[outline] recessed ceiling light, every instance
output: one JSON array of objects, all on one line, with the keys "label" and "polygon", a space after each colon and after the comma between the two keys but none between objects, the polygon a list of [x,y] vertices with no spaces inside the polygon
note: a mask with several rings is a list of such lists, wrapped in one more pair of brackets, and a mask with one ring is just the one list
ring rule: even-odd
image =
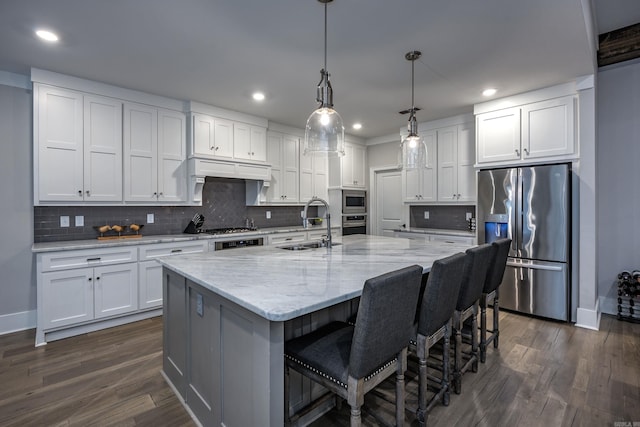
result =
[{"label": "recessed ceiling light", "polygon": [[59,37],[54,33],[50,31],[40,29],[42,30],[36,30],[36,35],[42,39],[49,42],[55,42],[59,40]]},{"label": "recessed ceiling light", "polygon": [[360,130],[362,128],[362,124],[360,123],[354,123],[352,127],[356,130]]},{"label": "recessed ceiling light", "polygon": [[254,92],[252,96],[255,101],[262,101],[266,98],[265,97],[264,93],[258,92]]},{"label": "recessed ceiling light", "polygon": [[482,93],[483,96],[487,97],[495,95],[497,91],[495,88],[486,88]]}]

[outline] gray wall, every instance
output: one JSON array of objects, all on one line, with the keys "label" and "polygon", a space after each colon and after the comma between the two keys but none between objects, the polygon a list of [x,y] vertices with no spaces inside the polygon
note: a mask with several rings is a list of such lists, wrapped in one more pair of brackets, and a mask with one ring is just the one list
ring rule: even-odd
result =
[{"label": "gray wall", "polygon": [[614,282],[617,274],[622,270],[640,269],[640,59],[612,66],[598,72],[598,137],[597,158],[598,178],[597,182],[598,202],[598,296],[605,297],[601,302],[601,308],[604,313],[617,313],[617,288]]},{"label": "gray wall", "polygon": [[32,140],[31,136],[32,122],[32,95],[30,90],[0,85],[0,141],[1,146],[0,165],[0,217],[2,221],[2,232],[0,240],[0,315],[24,312],[36,309],[36,289],[33,257],[31,251],[33,239],[32,166]]}]

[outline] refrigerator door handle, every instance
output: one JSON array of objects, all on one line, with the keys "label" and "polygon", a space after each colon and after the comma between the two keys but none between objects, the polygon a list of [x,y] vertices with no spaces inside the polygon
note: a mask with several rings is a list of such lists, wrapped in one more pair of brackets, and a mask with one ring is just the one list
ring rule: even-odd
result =
[{"label": "refrigerator door handle", "polygon": [[544,265],[532,263],[527,263],[512,261],[507,261],[506,265],[509,266],[514,267],[534,269],[540,270],[551,271],[562,271],[564,266],[558,265]]}]

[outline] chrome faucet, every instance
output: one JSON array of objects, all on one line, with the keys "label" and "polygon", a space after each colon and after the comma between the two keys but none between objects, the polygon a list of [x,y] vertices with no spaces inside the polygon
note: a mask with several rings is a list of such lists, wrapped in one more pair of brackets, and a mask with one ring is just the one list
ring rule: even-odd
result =
[{"label": "chrome faucet", "polygon": [[330,222],[330,211],[329,204],[324,200],[320,198],[316,197],[312,197],[305,205],[303,213],[303,227],[308,229],[308,224],[307,211],[309,206],[314,202],[319,202],[323,204],[326,208],[326,218],[325,216],[327,227],[327,247],[331,248],[332,246],[331,227]]}]

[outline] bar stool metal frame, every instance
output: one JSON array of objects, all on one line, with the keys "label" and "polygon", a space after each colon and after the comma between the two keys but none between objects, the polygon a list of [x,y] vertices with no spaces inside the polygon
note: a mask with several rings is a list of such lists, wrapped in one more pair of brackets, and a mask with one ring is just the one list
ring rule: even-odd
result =
[{"label": "bar stool metal frame", "polygon": [[[497,248],[490,244],[483,244],[467,250],[462,283],[453,317],[452,326],[455,337],[453,342],[454,350],[454,363],[452,383],[455,393],[460,395],[462,384],[462,375],[471,368],[472,372],[477,372],[478,368],[479,352],[478,325],[479,302],[486,279],[488,268]],[[470,337],[471,345],[471,351],[468,355],[468,359],[463,366],[462,332],[466,319],[471,319]]]},{"label": "bar stool metal frame", "polygon": [[[485,364],[486,358],[487,346],[493,341],[493,347],[497,349],[499,345],[499,288],[502,281],[511,244],[511,239],[504,238],[495,241],[491,244],[497,247],[494,260],[489,267],[486,280],[480,302],[480,361]],[[487,329],[487,306],[492,305],[493,323],[491,331]],[[487,333],[489,333],[489,337],[487,339]]]},{"label": "bar stool metal frame", "polygon": [[355,326],[342,322],[333,322],[313,332],[285,342],[285,422],[290,425],[289,408],[289,368],[293,369],[321,384],[341,398],[346,399],[351,408],[351,427],[361,426],[361,408],[364,402],[364,395],[395,372],[396,376],[396,421],[399,426],[404,424],[405,412],[404,408],[405,392],[404,374],[407,364],[407,350],[411,337],[423,271],[421,266],[415,265],[366,280],[360,300]]},{"label": "bar stool metal frame", "polygon": [[[420,426],[426,426],[428,413],[439,399],[446,407],[449,403],[449,356],[450,338],[452,327],[452,316],[455,309],[462,280],[462,276],[466,255],[461,252],[434,262],[428,276],[418,309],[417,333],[409,348],[415,352],[418,359],[419,369],[419,385],[418,408],[416,413]],[[442,376],[440,380],[428,375],[427,364],[430,349],[441,340],[443,341]],[[428,378],[439,383],[439,388],[436,392],[427,403],[427,386]]]}]

